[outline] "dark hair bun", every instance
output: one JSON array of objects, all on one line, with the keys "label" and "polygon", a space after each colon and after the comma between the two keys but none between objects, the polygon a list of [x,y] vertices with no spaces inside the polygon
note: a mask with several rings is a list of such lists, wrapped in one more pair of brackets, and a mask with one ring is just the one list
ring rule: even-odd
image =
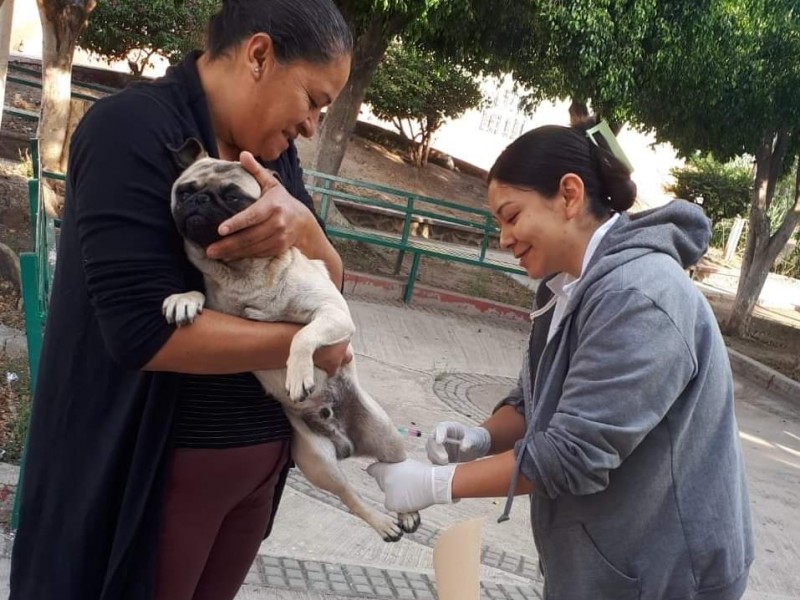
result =
[{"label": "dark hair bun", "polygon": [[614,185],[609,191],[610,204],[611,208],[617,212],[626,211],[632,207],[637,197],[637,187],[634,181],[629,177],[625,180],[621,180]]},{"label": "dark hair bun", "polygon": [[602,188],[602,193],[611,208],[617,212],[628,210],[636,200],[637,192],[637,187],[631,178],[629,170],[625,164],[604,147],[596,145],[587,137],[595,163],[597,172]]}]

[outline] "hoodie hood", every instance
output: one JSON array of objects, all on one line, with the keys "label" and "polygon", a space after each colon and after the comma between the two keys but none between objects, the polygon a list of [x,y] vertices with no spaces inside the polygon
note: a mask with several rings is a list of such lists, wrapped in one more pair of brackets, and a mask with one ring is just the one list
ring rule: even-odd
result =
[{"label": "hoodie hood", "polygon": [[707,252],[711,236],[711,225],[701,208],[686,201],[677,200],[663,206],[631,215],[622,212],[618,220],[603,238],[582,276],[574,297],[580,298],[584,289],[613,270],[646,254],[657,252],[668,255],[685,269],[697,263]]}]

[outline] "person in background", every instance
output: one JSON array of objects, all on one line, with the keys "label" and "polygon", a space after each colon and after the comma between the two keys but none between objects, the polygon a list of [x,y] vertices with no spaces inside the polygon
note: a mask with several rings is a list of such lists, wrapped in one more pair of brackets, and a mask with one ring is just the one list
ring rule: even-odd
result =
[{"label": "person in background", "polygon": [[744,594],[753,553],[750,510],[734,408],[734,385],[725,345],[710,307],[683,270],[705,254],[710,237],[710,224],[699,208],[683,201],[638,214],[627,214],[637,195],[625,164],[581,128],[546,126],[527,132],[506,148],[489,172],[488,202],[500,226],[500,245],[511,251],[532,279],[540,279],[535,320],[517,386],[484,423],[477,427],[450,421],[435,426],[426,448],[432,465],[412,460],[394,465],[375,463],[368,469],[385,492],[387,509],[403,513],[462,498],[510,496],[501,520],[507,519],[514,494],[529,494],[533,533],[544,578],[544,597],[548,600],[737,600]]},{"label": "person in background", "polygon": [[[171,294],[202,288],[202,277],[188,262],[170,212],[171,186],[180,173],[172,153],[191,137],[200,140],[210,156],[242,163],[262,184],[263,195],[252,207],[220,226],[221,240],[207,250],[210,256],[224,260],[277,255],[292,245],[325,263],[335,284],[342,284],[342,261],[327,239],[303,184],[294,138],[314,135],[321,109],[334,101],[349,77],[352,35],[332,0],[225,0],[208,25],[206,51],[193,52],[158,81],[136,85],[96,103],[82,120],[72,140],[67,177],[66,208],[28,440],[19,525],[12,555],[11,600],[229,600],[234,598],[273,519],[287,470],[292,431],[279,403],[266,395],[250,371],[284,367],[297,324],[250,322],[205,309],[190,328],[168,326],[161,312],[162,301]],[[318,350],[314,362],[331,373],[349,359],[346,342]],[[280,184],[259,162],[280,174]]]}]

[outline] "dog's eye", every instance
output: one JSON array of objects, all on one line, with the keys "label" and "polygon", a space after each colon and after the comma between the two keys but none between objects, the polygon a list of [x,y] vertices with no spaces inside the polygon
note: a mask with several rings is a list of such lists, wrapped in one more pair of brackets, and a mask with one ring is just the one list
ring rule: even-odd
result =
[{"label": "dog's eye", "polygon": [[184,201],[188,200],[191,196],[192,194],[193,193],[187,190],[186,190],[179,192],[178,196],[179,200]]},{"label": "dog's eye", "polygon": [[319,412],[320,417],[325,420],[330,419],[332,415],[332,411],[328,408],[322,408]]},{"label": "dog's eye", "polygon": [[233,184],[225,185],[221,190],[221,195],[230,200],[235,200],[239,199],[242,195],[242,191],[237,185]]}]

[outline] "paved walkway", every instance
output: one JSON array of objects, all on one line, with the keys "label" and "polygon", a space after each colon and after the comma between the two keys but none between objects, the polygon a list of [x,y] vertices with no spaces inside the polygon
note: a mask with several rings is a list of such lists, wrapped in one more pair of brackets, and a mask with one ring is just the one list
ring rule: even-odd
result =
[{"label": "paved walkway", "polygon": [[[528,521],[527,500],[517,499],[510,523],[496,524],[502,508],[500,499],[466,500],[454,505],[432,507],[424,512],[421,530],[392,545],[383,542],[371,529],[347,513],[336,498],[311,487],[297,471],[290,478],[273,534],[263,545],[237,600],[342,600],[351,598],[388,599],[433,599],[432,546],[438,534],[448,526],[474,516],[486,516],[482,554],[482,598],[522,600],[541,598],[541,584]],[[515,381],[527,334],[525,324],[406,308],[399,304],[379,304],[350,300],[358,329],[354,340],[361,382],[387,409],[397,425],[429,431],[435,423],[448,417],[478,423]],[[800,438],[800,405],[766,392],[737,377],[737,408],[748,472],[758,551],[746,600],[800,600]],[[344,463],[349,478],[366,498],[378,504],[382,495],[364,471],[369,461],[354,458]],[[424,441],[419,438],[407,438],[411,456],[424,460]],[[7,583],[8,558],[1,558],[0,578]]]}]

